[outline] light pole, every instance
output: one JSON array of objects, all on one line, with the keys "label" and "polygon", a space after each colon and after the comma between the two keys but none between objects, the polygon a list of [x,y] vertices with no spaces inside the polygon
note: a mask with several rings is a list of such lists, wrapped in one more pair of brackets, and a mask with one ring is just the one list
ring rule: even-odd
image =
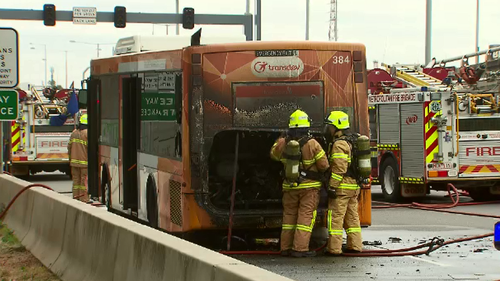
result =
[{"label": "light pole", "polygon": [[[479,2],[481,1],[477,0],[476,7],[476,30],[475,47],[475,52],[478,52],[479,50],[479,6]],[[479,56],[477,56],[475,57],[476,65],[479,61]]]},{"label": "light pole", "polygon": [[[43,59],[45,63],[44,68],[45,75],[44,86],[47,86],[47,53],[46,44],[38,44],[30,43],[30,45],[39,45],[44,46],[44,59]],[[30,49],[35,50],[36,48],[32,46]]]},{"label": "light pole", "polygon": [[[176,0],[176,13],[179,14],[179,0]],[[179,35],[179,25],[177,22],[176,27],[176,35]]]},{"label": "light pole", "polygon": [[100,45],[113,45],[113,43],[96,43],[84,42],[72,40],[68,41],[71,43],[87,44],[90,45],[96,45],[97,47],[97,57],[99,58]]}]

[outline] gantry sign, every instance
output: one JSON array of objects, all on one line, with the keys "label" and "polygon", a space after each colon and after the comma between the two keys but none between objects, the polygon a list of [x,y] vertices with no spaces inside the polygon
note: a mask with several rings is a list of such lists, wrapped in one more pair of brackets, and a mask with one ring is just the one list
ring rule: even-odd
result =
[{"label": "gantry sign", "polygon": [[[101,12],[97,11],[95,14],[95,22],[103,22],[114,23],[116,28],[124,28],[127,23],[143,23],[166,24],[182,24],[184,28],[193,29],[195,24],[206,25],[243,25],[246,39],[250,41],[253,40],[253,18],[252,14],[238,15],[210,14],[195,14],[193,8],[184,8],[183,14],[138,13],[132,13],[126,12],[126,8],[121,6],[116,6],[113,12]],[[74,15],[74,11],[56,11],[56,7],[51,4],[45,4],[43,10],[13,9],[0,9],[0,20],[36,20],[43,21],[46,26],[54,26],[57,21],[75,22]],[[257,27],[257,40],[260,40],[260,24]],[[256,15],[256,22],[260,23],[260,19],[260,15]]]}]

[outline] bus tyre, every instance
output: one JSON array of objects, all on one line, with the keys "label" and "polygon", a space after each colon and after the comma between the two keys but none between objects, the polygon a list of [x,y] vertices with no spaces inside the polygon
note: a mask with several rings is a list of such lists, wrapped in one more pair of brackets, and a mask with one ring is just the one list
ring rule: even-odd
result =
[{"label": "bus tyre", "polygon": [[383,194],[385,199],[393,202],[397,202],[402,199],[401,190],[401,186],[399,180],[399,172],[396,161],[392,157],[388,157],[383,163],[381,167],[381,182]]},{"label": "bus tyre", "polygon": [[151,174],[148,178],[146,185],[146,198],[147,218],[150,226],[156,228],[158,228],[158,217],[157,194],[157,190],[155,181],[153,176]]}]

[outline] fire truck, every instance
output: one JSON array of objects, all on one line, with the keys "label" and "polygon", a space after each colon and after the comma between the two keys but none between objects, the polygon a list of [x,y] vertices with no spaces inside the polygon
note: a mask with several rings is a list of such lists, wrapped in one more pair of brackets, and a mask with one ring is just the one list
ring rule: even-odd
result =
[{"label": "fire truck", "polygon": [[65,115],[67,110],[65,101],[58,99],[49,100],[34,87],[36,86],[30,85],[29,93],[20,99],[19,104],[19,114],[17,120],[11,121],[10,132],[10,137],[6,150],[10,158],[7,163],[8,169],[13,175],[20,176],[28,176],[42,171],[51,172],[58,170],[69,175],[70,171],[67,147],[70,135],[76,126],[74,120],[70,115],[65,121],[63,125],[53,124],[50,121],[51,117]]},{"label": "fire truck", "polygon": [[[447,183],[453,183],[457,188],[467,191],[474,200],[490,200],[500,196],[500,64],[491,59],[491,53],[494,49],[458,57],[463,60],[483,53],[490,54],[490,60],[480,65],[470,66],[463,61],[461,67],[457,70],[439,64],[440,79],[436,78],[437,73],[435,69],[425,71],[416,67],[399,65],[385,66],[386,70],[376,68],[368,73],[369,89],[370,132],[372,143],[372,175],[376,183],[381,183],[384,198],[396,202],[408,197],[420,197],[430,193],[430,190],[447,190]],[[443,62],[456,60],[452,59]]]}]

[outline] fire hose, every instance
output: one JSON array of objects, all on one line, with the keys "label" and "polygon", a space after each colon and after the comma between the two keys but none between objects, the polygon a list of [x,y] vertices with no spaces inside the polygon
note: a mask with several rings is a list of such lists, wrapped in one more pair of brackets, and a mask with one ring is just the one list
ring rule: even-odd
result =
[{"label": "fire hose", "polygon": [[33,187],[40,187],[53,191],[53,189],[43,184],[30,184],[19,191],[13,198],[9,203],[5,209],[0,215],[0,220],[3,220],[8,211],[19,196],[27,190]]},{"label": "fire hose", "polygon": [[[429,242],[412,247],[399,249],[377,250],[369,250],[358,253],[343,253],[342,256],[359,257],[372,257],[405,256],[413,256],[425,254],[428,255],[432,252],[446,245],[489,237],[495,235],[492,233],[488,233],[486,234],[456,239],[445,241],[441,238],[435,237]],[[448,191],[453,202],[451,205],[435,204],[422,204],[418,203],[404,204],[394,204],[388,203],[389,205],[383,207],[391,208],[400,207],[407,207],[428,210],[436,210],[440,208],[451,208],[459,205],[459,194],[455,187],[451,184],[448,184]],[[0,215],[0,220],[3,220],[8,211],[19,196],[27,190],[33,187],[41,187],[53,191],[53,189],[43,184],[30,184],[19,191],[9,203],[4,211]],[[278,251],[219,251],[220,253],[228,255],[279,255],[282,253]],[[455,190],[456,200],[453,199],[450,191],[450,187]],[[489,215],[485,214],[478,214],[485,217],[500,218],[500,216]],[[315,250],[317,252],[321,251],[327,245],[325,244]],[[471,204],[473,203],[462,203],[462,205],[477,205],[482,203]],[[475,213],[462,213],[468,215],[479,215]],[[427,250],[413,251],[427,247]],[[493,202],[482,202],[484,203],[491,203]]]},{"label": "fire hose", "polygon": [[[359,253],[343,253],[342,256],[357,257],[379,257],[402,256],[409,256],[428,255],[432,252],[446,245],[489,237],[494,235],[494,233],[488,233],[486,234],[450,240],[446,241],[443,239],[435,237],[429,242],[412,247],[397,249],[371,250],[365,250]],[[441,209],[452,208],[458,206],[478,205],[485,204],[500,203],[499,201],[479,202],[459,203],[460,193],[453,184],[448,183],[447,188],[448,194],[452,200],[452,204],[424,204],[415,202],[407,204],[398,204],[374,201],[373,202],[385,205],[383,206],[372,206],[373,209],[394,208],[404,207],[424,210],[429,211],[435,211],[466,215],[496,218],[500,219],[500,216],[485,214],[461,212]],[[219,251],[220,253],[228,255],[278,255],[282,252],[276,251]],[[314,250],[319,253],[327,245],[325,244]],[[414,251],[423,248],[428,248],[420,251]],[[455,193],[450,193],[452,189]]]}]

